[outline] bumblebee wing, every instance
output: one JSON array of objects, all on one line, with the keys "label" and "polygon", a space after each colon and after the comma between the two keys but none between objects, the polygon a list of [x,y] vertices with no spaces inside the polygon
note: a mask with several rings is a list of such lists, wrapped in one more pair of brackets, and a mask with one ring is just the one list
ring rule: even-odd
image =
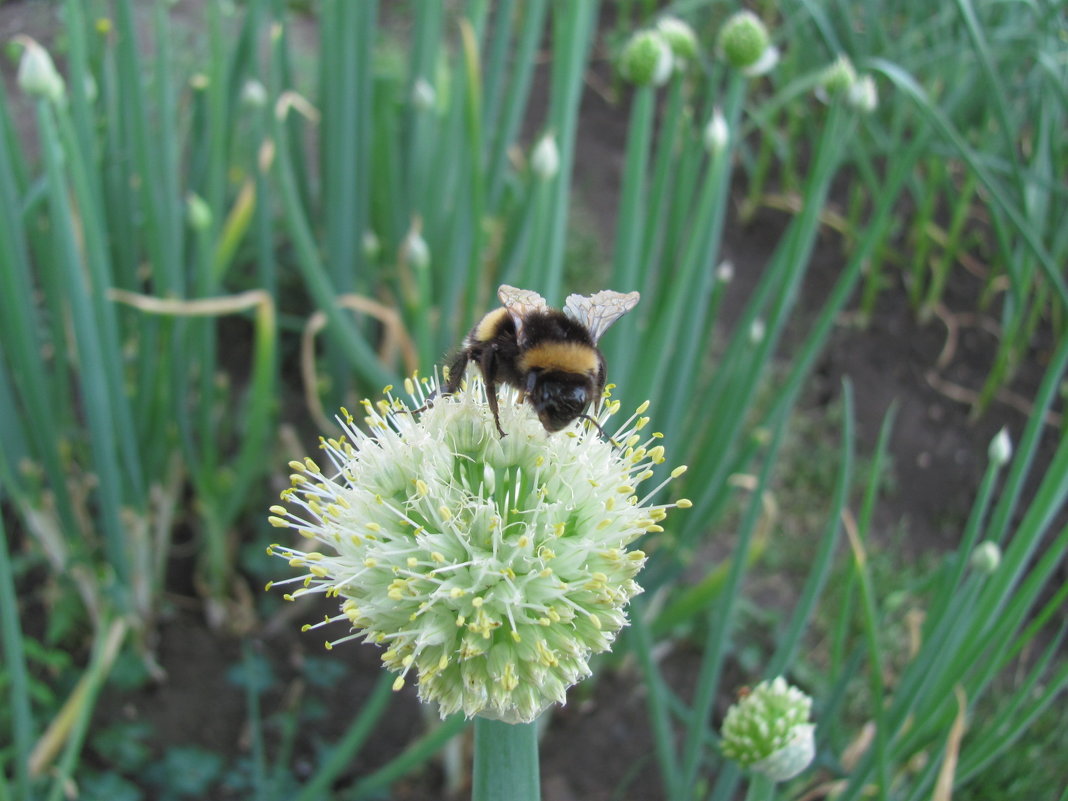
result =
[{"label": "bumblebee wing", "polygon": [[590,332],[595,345],[607,329],[617,320],[636,305],[640,298],[639,292],[621,293],[610,290],[605,290],[590,296],[584,296],[573,294],[567,297],[564,308],[564,314],[584,325]]},{"label": "bumblebee wing", "polygon": [[534,291],[521,289],[508,285],[501,285],[498,290],[498,296],[502,304],[509,312],[515,324],[517,337],[522,336],[523,318],[532,312],[544,311],[549,308],[544,298]]}]

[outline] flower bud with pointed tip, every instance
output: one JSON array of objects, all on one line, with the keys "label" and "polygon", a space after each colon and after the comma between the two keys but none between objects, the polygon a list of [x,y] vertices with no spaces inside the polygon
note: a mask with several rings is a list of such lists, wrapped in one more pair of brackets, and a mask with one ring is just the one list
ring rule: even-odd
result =
[{"label": "flower bud with pointed tip", "polygon": [[864,113],[871,113],[878,107],[878,91],[874,78],[870,75],[863,75],[847,90],[846,99],[850,106]]},{"label": "flower bud with pointed tip", "polygon": [[620,72],[625,79],[639,86],[660,86],[671,76],[673,65],[672,49],[663,35],[654,30],[643,30],[633,35],[624,48],[620,58]]},{"label": "flower bud with pointed tip", "polygon": [[1006,428],[1002,427],[990,443],[988,450],[988,457],[993,464],[999,467],[1008,463],[1012,456],[1012,443]]},{"label": "flower bud with pointed tip", "polygon": [[787,684],[781,676],[773,680],[762,682],[744,697],[729,708],[721,730],[721,747],[725,755],[751,770],[765,775],[773,781],[784,781],[797,775],[809,765],[815,754],[814,725],[810,723],[811,699],[798,689]]},{"label": "flower bud with pointed tip", "polygon": [[361,243],[363,255],[368,261],[375,261],[381,253],[381,244],[379,239],[373,230],[368,229],[362,234]]},{"label": "flower bud with pointed tip", "polygon": [[53,102],[61,102],[65,96],[65,82],[56,69],[53,61],[47,50],[34,40],[25,36],[21,36],[17,39],[24,47],[17,74],[17,82],[22,91],[31,96],[45,98]]},{"label": "flower bud with pointed tip", "polygon": [[187,215],[191,228],[196,231],[205,231],[211,226],[213,217],[211,209],[207,202],[202,198],[194,193],[188,193],[186,200],[186,207]]},{"label": "flower bud with pointed tip", "polygon": [[769,71],[778,62],[778,51],[771,43],[767,28],[757,15],[749,11],[741,11],[731,16],[726,22],[720,32],[718,39],[719,50],[730,65],[750,76],[760,75]]},{"label": "flower bud with pointed tip", "polygon": [[761,319],[756,317],[751,324],[749,330],[749,339],[752,344],[757,345],[764,341],[766,333],[766,323]]},{"label": "flower bud with pointed tip", "polygon": [[429,247],[425,240],[418,230],[412,230],[406,238],[402,246],[403,252],[407,263],[416,269],[424,269],[429,266],[431,257]]},{"label": "flower bud with pointed tip", "polygon": [[717,156],[723,152],[729,143],[730,131],[726,120],[720,108],[716,107],[713,112],[712,116],[706,125],[702,133],[703,142],[710,155]]},{"label": "flower bud with pointed tip", "polygon": [[995,542],[987,540],[976,546],[971,555],[969,561],[970,565],[975,571],[985,575],[992,575],[999,567],[1002,556],[1001,547]]},{"label": "flower bud with pointed tip", "polygon": [[418,109],[424,111],[432,110],[437,102],[437,94],[435,89],[431,83],[424,78],[421,77],[415,81],[412,91],[412,101],[414,106]]},{"label": "flower bud with pointed tip", "polygon": [[530,160],[531,168],[535,176],[542,181],[548,181],[555,177],[559,169],[560,160],[559,151],[554,138],[551,134],[545,134],[537,142],[532,152]]},{"label": "flower bud with pointed tip", "polygon": [[242,105],[251,108],[261,108],[266,105],[268,96],[266,88],[259,80],[251,79],[246,81],[242,87],[240,98]]},{"label": "flower bud with pointed tip", "polygon": [[667,42],[671,49],[677,70],[683,68],[686,63],[695,59],[698,53],[698,44],[697,37],[692,27],[684,21],[676,17],[668,16],[659,19],[654,29],[661,34]]}]

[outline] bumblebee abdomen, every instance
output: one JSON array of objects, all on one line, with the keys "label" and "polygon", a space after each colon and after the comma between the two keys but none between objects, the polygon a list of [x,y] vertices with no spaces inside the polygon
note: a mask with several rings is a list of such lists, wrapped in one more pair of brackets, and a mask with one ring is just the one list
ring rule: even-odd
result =
[{"label": "bumblebee abdomen", "polygon": [[468,337],[468,345],[487,342],[502,334],[510,333],[513,337],[515,333],[514,323],[506,307],[501,307],[486,314],[472,330]]},{"label": "bumblebee abdomen", "polygon": [[532,346],[521,352],[519,358],[520,371],[524,373],[532,370],[555,371],[593,376],[600,371],[600,359],[595,348],[580,342],[558,341],[545,341]]}]

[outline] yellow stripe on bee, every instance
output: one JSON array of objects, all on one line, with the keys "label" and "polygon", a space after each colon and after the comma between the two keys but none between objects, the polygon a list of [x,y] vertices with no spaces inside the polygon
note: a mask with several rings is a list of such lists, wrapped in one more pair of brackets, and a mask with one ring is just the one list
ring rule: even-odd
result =
[{"label": "yellow stripe on bee", "polygon": [[486,314],[477,325],[474,331],[474,339],[478,342],[486,342],[490,340],[495,336],[503,321],[508,318],[509,312],[505,307],[501,307]]},{"label": "yellow stripe on bee", "polygon": [[519,360],[520,369],[524,372],[533,369],[553,370],[579,374],[595,375],[600,367],[595,349],[582,343],[566,342],[548,342],[534,346],[522,353]]}]

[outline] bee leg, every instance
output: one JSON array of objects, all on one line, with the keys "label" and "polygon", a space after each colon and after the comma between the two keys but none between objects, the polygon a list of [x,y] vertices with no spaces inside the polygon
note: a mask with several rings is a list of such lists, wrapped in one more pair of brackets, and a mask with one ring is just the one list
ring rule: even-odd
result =
[{"label": "bee leg", "polygon": [[494,418],[499,435],[503,438],[506,434],[501,425],[499,417],[499,408],[496,390],[496,378],[497,364],[495,348],[490,347],[485,350],[480,359],[480,368],[482,372],[487,396],[487,401]]},{"label": "bee leg", "polygon": [[469,359],[469,352],[464,348],[454,359],[449,368],[449,377],[443,385],[431,393],[421,407],[410,410],[410,413],[420,413],[430,408],[438,395],[451,395],[457,391],[464,376]]},{"label": "bee leg", "polygon": [[465,348],[456,355],[449,367],[449,375],[440,393],[445,395],[454,394],[459,388],[465,374],[470,357],[469,349]]}]

